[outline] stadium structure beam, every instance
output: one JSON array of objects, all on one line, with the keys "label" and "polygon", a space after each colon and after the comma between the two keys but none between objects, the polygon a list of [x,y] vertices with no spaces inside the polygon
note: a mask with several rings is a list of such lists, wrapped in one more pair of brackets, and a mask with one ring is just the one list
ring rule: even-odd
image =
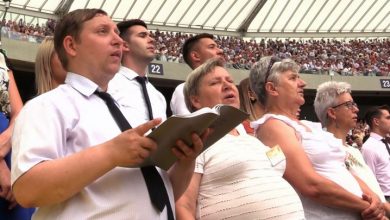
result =
[{"label": "stadium structure beam", "polygon": [[270,30],[274,30],[274,28],[276,24],[279,20],[282,15],[284,15],[284,13],[287,7],[290,2],[290,0],[288,0],[285,2],[285,6],[284,4],[283,8],[275,20],[271,26]]},{"label": "stadium structure beam", "polygon": [[[381,21],[377,23],[377,24],[374,28],[373,30],[376,31],[381,24],[387,19],[389,19],[386,17],[389,17],[390,13],[389,11],[381,20]],[[386,29],[382,29],[385,31],[386,31]]]},{"label": "stadium structure beam", "polygon": [[321,29],[324,24],[329,18],[330,16],[335,10],[338,6],[340,4],[341,0],[337,0],[339,1],[335,4],[334,5],[332,8],[325,17],[325,18],[320,25],[317,30],[317,31],[321,30]]},{"label": "stadium structure beam", "polygon": [[364,0],[360,2],[359,6],[355,9],[353,13],[351,13],[347,20],[343,23],[345,24],[340,28],[340,31],[343,31],[346,25],[350,22],[352,18],[356,13],[362,6],[365,1]]},{"label": "stadium structure beam", "polygon": [[[170,12],[168,16],[167,15],[163,23],[165,26],[167,23],[167,22],[175,11],[176,9],[179,5],[179,3],[177,3],[177,5],[176,3],[174,7]],[[183,14],[180,20],[181,22],[181,20],[184,16],[186,14]],[[195,1],[196,0],[192,0],[194,1],[192,2],[190,8],[192,5]]]},{"label": "stadium structure beam", "polygon": [[[357,26],[366,16],[377,2],[379,0],[375,0],[375,2],[374,0],[365,12],[359,19],[359,20],[355,22],[354,26],[352,28],[353,31]],[[367,21],[368,19],[366,18],[365,20]]]},{"label": "stadium structure beam", "polygon": [[215,24],[213,27],[214,28],[218,27],[218,26],[223,19],[224,19],[228,12],[230,12],[230,11],[235,5],[238,1],[239,0],[234,0],[234,1],[230,6],[223,14]]},{"label": "stadium structure beam", "polygon": [[153,0],[149,0],[148,2],[139,16],[139,18],[140,20],[143,16],[145,12],[148,8],[150,4],[152,1]]},{"label": "stadium structure beam", "polygon": [[[337,17],[329,28],[329,29],[333,29],[333,28],[338,21],[339,21],[343,14],[344,13],[340,13],[338,17]],[[348,4],[347,7],[346,5],[342,11],[344,11],[348,9],[353,2],[355,0],[351,0]]]},{"label": "stadium structure beam", "polygon": [[212,16],[214,15],[217,10],[218,10],[221,5],[223,1],[224,0],[220,0],[220,2],[218,4],[209,15],[202,24],[201,26],[203,27],[208,22],[211,17]]},{"label": "stadium structure beam", "polygon": [[375,18],[381,13],[383,9],[387,8],[387,6],[386,6],[389,2],[390,1],[386,1],[382,6],[379,11],[378,10],[376,14],[375,12],[375,14],[367,23],[363,28],[362,30],[365,31],[367,29],[368,25],[370,25]]},{"label": "stadium structure beam", "polygon": [[285,31],[285,30],[287,26],[295,15],[298,10],[302,4],[303,0],[300,0],[299,4],[295,8],[293,12],[287,20],[287,21],[281,30],[284,31]]},{"label": "stadium structure beam", "polygon": [[[257,31],[261,31],[260,30],[263,26],[263,25],[267,19],[268,19],[269,15],[273,9],[276,3],[276,2],[275,0],[272,4],[272,5],[269,10],[268,10],[266,15],[265,16],[265,17],[259,26],[257,30]],[[264,5],[267,1],[265,0],[264,3]]]},{"label": "stadium structure beam", "polygon": [[153,16],[151,20],[151,22],[155,22],[154,21],[156,17],[160,12],[163,6],[164,6],[167,1],[168,0],[164,0],[162,4],[161,3],[159,7]]},{"label": "stadium structure beam", "polygon": [[[196,26],[193,24],[195,21],[203,11],[205,7],[209,4],[210,0],[207,0],[206,2],[202,7],[193,18],[190,22],[190,24],[189,22],[190,26],[194,26],[192,25]],[[198,26],[200,25],[195,25]]]},{"label": "stadium structure beam", "polygon": [[263,7],[267,1],[268,0],[259,0],[255,7],[253,7],[252,11],[249,13],[247,17],[243,20],[242,24],[238,27],[238,31],[243,33],[247,32],[248,28],[259,12]]},{"label": "stadium structure beam", "polygon": [[44,0],[39,8],[40,12],[44,6],[47,2],[49,0],[45,0],[45,2]]},{"label": "stadium structure beam", "polygon": [[309,11],[310,11],[313,6],[315,2],[316,1],[312,1],[309,7],[299,21],[296,25],[294,29],[292,30],[296,31],[299,26],[300,25],[307,15]]},{"label": "stadium structure beam", "polygon": [[110,16],[112,19],[117,10],[122,0],[119,0],[114,8],[114,9],[111,14]]},{"label": "stadium structure beam", "polygon": [[27,9],[25,9],[17,7],[13,7],[11,6],[8,10],[7,12],[9,13],[23,15],[28,16],[41,18],[48,19],[58,19],[58,15],[48,13],[44,12],[35,11]]},{"label": "stadium structure beam", "polygon": [[57,15],[57,18],[54,19],[57,19],[59,17],[61,17],[68,13],[72,4],[73,4],[74,0],[64,0],[66,1],[61,1],[61,2],[54,12],[55,15]]},{"label": "stadium structure beam", "polygon": [[[322,11],[329,1],[330,0],[326,0],[322,5],[320,9],[319,10],[311,20],[311,21],[308,26],[307,26],[305,31],[308,31],[313,24],[316,20],[319,15]],[[326,19],[325,17],[324,21]]]},{"label": "stadium structure beam", "polygon": [[127,18],[129,15],[132,9],[136,3],[136,0],[132,2],[132,5],[131,5],[123,18],[123,21],[127,20]]},{"label": "stadium structure beam", "polygon": [[[230,21],[226,26],[224,29],[224,30],[228,30],[228,29],[233,22],[234,22],[237,17],[241,12],[244,8],[246,8],[250,1],[249,0],[244,4],[242,5],[240,9],[236,12],[234,16],[229,16],[231,20]],[[230,12],[230,9],[229,10]]]}]

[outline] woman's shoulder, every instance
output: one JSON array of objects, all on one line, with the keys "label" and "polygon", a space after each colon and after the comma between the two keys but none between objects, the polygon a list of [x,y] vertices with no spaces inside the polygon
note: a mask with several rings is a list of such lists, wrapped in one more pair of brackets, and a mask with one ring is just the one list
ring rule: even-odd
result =
[{"label": "woman's shoulder", "polygon": [[270,126],[274,125],[281,126],[284,124],[294,128],[298,127],[298,123],[295,121],[287,117],[288,116],[273,114],[267,113],[257,120],[252,122],[251,123],[251,127],[255,129],[256,130],[261,126],[266,125]]}]

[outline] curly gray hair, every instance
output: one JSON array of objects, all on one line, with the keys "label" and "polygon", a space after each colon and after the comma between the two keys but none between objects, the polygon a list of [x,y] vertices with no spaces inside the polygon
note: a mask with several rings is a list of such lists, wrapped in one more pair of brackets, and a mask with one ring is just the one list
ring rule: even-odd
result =
[{"label": "curly gray hair", "polygon": [[199,95],[199,89],[201,81],[205,76],[214,70],[217,66],[222,67],[224,67],[224,64],[222,60],[218,58],[211,58],[191,72],[187,77],[184,87],[183,91],[186,105],[190,112],[193,112],[197,110],[195,106],[194,107],[191,101],[191,97]]},{"label": "curly gray hair", "polygon": [[329,122],[328,120],[327,113],[328,108],[329,108],[338,104],[336,99],[342,94],[347,93],[351,93],[351,85],[345,82],[328,81],[323,83],[318,86],[316,96],[314,102],[314,108],[317,116],[321,123],[323,127],[327,126]]}]

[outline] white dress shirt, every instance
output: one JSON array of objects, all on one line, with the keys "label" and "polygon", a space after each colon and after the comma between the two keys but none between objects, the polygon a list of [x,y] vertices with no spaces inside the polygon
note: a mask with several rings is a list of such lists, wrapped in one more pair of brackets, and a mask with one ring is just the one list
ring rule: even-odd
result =
[{"label": "white dress shirt", "polygon": [[385,196],[390,196],[390,156],[387,150],[385,144],[380,140],[384,138],[378,134],[371,132],[369,137],[362,147],[362,154],[364,159],[375,175],[380,186]]},{"label": "white dress shirt", "polygon": [[[102,143],[117,136],[121,132],[111,115],[104,101],[92,93],[99,87],[87,78],[68,72],[66,83],[51,91],[37,97],[27,103],[20,113],[16,121],[12,142],[13,147],[12,164],[12,184],[22,175],[37,164],[45,161],[63,158],[85,149]],[[137,219],[141,220],[148,219],[167,219],[166,208],[162,213],[158,213],[150,201],[145,181],[139,168],[125,168],[117,167],[108,172],[67,200],[54,205],[39,207],[32,219]],[[172,188],[166,172],[159,170],[166,186],[173,208],[174,206]]]},{"label": "white dress shirt", "polygon": [[[148,121],[149,121],[148,111],[145,100],[144,100],[141,86],[136,79],[138,75],[137,73],[127,67],[121,66],[119,71],[109,83],[108,91],[111,95],[118,103],[121,107],[122,112],[133,128]],[[165,98],[152,84],[147,81],[146,84],[147,89],[150,100],[154,118],[162,118],[164,121],[166,118],[166,102]]]},{"label": "white dress shirt", "polygon": [[182,115],[189,114],[190,112],[186,105],[184,95],[184,87],[185,83],[180,83],[175,89],[172,95],[171,101],[170,104],[171,110],[173,115]]}]

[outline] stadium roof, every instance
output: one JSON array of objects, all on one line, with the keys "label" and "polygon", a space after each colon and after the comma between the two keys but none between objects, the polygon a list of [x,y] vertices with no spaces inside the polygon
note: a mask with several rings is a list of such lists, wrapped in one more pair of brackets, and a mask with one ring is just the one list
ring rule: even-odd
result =
[{"label": "stadium roof", "polygon": [[[390,0],[260,0],[76,0],[12,0],[6,18],[14,20],[24,19],[29,24],[43,23],[50,18],[56,19],[63,14],[79,8],[100,8],[106,11],[115,22],[133,18],[139,18],[143,20],[149,25],[149,29],[157,29],[169,31],[178,31],[191,33],[208,32],[214,34],[246,37],[253,38],[374,38],[390,36]],[[4,15],[4,2],[0,1],[0,17]]]}]

